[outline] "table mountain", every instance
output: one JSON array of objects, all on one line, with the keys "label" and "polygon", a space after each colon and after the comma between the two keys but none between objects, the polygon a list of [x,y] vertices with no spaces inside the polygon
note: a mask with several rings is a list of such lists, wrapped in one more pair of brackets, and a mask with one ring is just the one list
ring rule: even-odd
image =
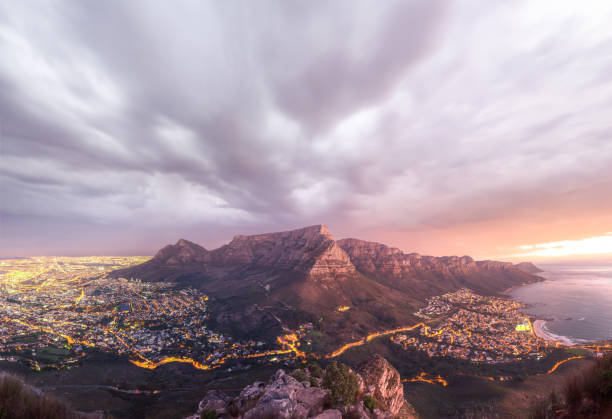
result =
[{"label": "table mountain", "polygon": [[[467,287],[481,293],[491,294],[519,284],[536,281],[540,279],[508,262],[476,261],[467,256],[433,257],[409,253],[381,244],[354,239],[335,240],[325,225],[317,225],[291,231],[247,236],[237,235],[226,245],[210,250],[183,239],[162,249],[150,260],[140,265],[116,271],[110,275],[149,281],[170,281],[182,286],[198,287],[210,295],[213,308],[212,324],[229,333],[260,338],[264,335],[274,336],[285,326],[294,327],[305,322],[312,322],[337,340],[356,339],[371,331],[410,324],[416,320],[413,313],[428,297]],[[350,307],[341,313],[339,307]]]}]

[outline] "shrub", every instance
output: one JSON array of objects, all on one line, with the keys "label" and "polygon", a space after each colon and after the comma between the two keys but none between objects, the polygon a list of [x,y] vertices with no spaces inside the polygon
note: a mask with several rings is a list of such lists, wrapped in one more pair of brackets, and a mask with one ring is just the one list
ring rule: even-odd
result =
[{"label": "shrub", "polygon": [[530,410],[527,417],[530,419],[547,419],[550,417],[549,412],[550,412],[549,405],[546,399],[538,402],[531,406]]},{"label": "shrub", "polygon": [[200,419],[217,419],[217,414],[215,409],[214,409],[208,408],[210,409],[204,409],[200,414]]},{"label": "shrub", "polygon": [[310,385],[312,387],[319,387],[319,384],[316,378],[311,376],[309,379]]},{"label": "shrub", "polygon": [[230,415],[230,416],[234,417],[238,416],[241,412],[240,413],[240,408],[231,400],[228,406],[228,412]]},{"label": "shrub", "polygon": [[313,362],[308,365],[308,369],[310,373],[310,375],[316,378],[321,378],[323,374],[323,372],[321,368],[316,362]]},{"label": "shrub", "polygon": [[579,376],[574,376],[569,378],[565,384],[564,391],[565,400],[568,407],[571,411],[575,411],[580,403],[582,399],[582,394],[581,389],[583,387]]},{"label": "shrub", "polygon": [[308,377],[304,370],[300,369],[297,369],[292,372],[291,376],[300,382],[307,381],[308,381]]},{"label": "shrub", "polygon": [[66,404],[57,400],[50,396],[40,393],[32,387],[24,383],[22,379],[16,376],[4,373],[0,373],[0,418],[29,418],[52,419],[67,419],[78,418],[76,412]]},{"label": "shrub", "polygon": [[352,373],[347,365],[343,364],[338,365],[335,361],[327,366],[322,382],[322,387],[329,389],[332,403],[336,404],[341,401],[345,405],[352,404],[356,401],[356,397],[358,390],[358,381],[356,376]]},{"label": "shrub", "polygon": [[372,397],[368,395],[366,395],[363,400],[364,404],[365,407],[372,411],[378,407],[376,400]]},{"label": "shrub", "polygon": [[602,385],[600,391],[600,393],[604,400],[608,402],[612,402],[612,370],[608,370],[606,371],[602,371],[600,374],[602,378]]},{"label": "shrub", "polygon": [[548,400],[533,405],[529,417],[533,419],[545,419],[558,417],[557,412],[562,411],[574,415],[587,416],[608,413],[612,407],[612,353],[600,359],[591,367],[567,379],[564,384],[561,401],[553,392]]}]

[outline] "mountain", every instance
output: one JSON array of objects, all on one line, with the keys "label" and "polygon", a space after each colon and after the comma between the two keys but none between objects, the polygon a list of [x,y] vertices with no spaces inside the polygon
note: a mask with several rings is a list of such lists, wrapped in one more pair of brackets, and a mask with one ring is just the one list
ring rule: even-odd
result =
[{"label": "mountain", "polygon": [[[284,271],[297,273],[311,280],[324,279],[332,279],[342,275],[354,274],[356,270],[347,255],[334,240],[326,226],[318,225],[291,231],[247,236],[241,235],[235,236],[230,243],[214,250],[210,251],[192,242],[182,239],[174,245],[165,246],[150,260],[140,265],[120,272],[125,275],[136,276],[145,281],[186,279],[190,275],[215,278],[239,275],[246,279],[254,275],[261,276],[265,272],[272,274]],[[266,282],[274,278],[261,278]]]},{"label": "mountain", "polygon": [[544,271],[532,263],[530,262],[522,262],[515,265],[516,267],[524,272],[532,274],[536,274]]},{"label": "mountain", "polygon": [[[435,257],[404,253],[400,250],[376,243],[353,239],[335,240],[325,225],[317,225],[291,231],[245,236],[237,235],[226,245],[210,250],[183,239],[162,249],[150,260],[140,265],[112,272],[113,276],[140,279],[144,281],[171,281],[183,286],[197,287],[210,295],[214,315],[211,321],[214,326],[229,333],[260,338],[277,334],[285,326],[294,327],[305,322],[311,322],[335,340],[356,339],[371,331],[411,324],[417,320],[413,313],[428,297],[467,287],[481,293],[493,294],[515,285],[537,281],[538,277],[523,271],[511,263],[490,261],[475,261],[468,256]],[[345,306],[351,308],[343,313],[337,309]]]},{"label": "mountain", "polygon": [[396,248],[392,248],[382,244],[354,239],[344,239],[338,241],[338,245],[348,254],[350,259],[361,273],[395,289],[416,294],[423,297],[440,294],[466,287],[482,294],[493,294],[518,284],[533,282],[534,278],[532,273],[541,272],[533,265],[527,263],[538,271],[530,272],[520,267],[526,268],[525,264],[514,265],[508,262],[488,261],[474,261],[470,256],[455,256],[441,257],[425,256],[414,253],[407,254]]}]

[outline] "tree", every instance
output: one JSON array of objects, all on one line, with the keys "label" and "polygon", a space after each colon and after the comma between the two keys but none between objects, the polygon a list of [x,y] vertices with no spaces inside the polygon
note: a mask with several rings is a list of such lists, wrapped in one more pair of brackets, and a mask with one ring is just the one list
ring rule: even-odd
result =
[{"label": "tree", "polygon": [[311,376],[315,377],[316,378],[321,378],[323,373],[323,372],[320,366],[315,362],[311,362],[308,366],[309,371]]},{"label": "tree", "polygon": [[308,381],[308,377],[304,370],[301,369],[297,369],[293,371],[291,375],[294,378],[299,382]]},{"label": "tree", "polygon": [[347,365],[341,363],[339,365],[334,361],[327,366],[322,382],[322,387],[330,390],[330,395],[331,401],[335,404],[341,401],[345,405],[347,405],[355,403],[358,390],[358,381],[356,376],[352,373]]},{"label": "tree", "polygon": [[378,407],[376,400],[372,397],[368,395],[366,396],[365,396],[363,400],[364,404],[365,407],[372,411]]}]

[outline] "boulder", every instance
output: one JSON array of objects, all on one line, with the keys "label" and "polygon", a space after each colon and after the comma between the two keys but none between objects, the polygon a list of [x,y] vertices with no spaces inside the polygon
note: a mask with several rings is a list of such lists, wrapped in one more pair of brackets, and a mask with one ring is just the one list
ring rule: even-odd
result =
[{"label": "boulder", "polygon": [[296,400],[299,404],[307,409],[307,414],[311,416],[315,416],[323,411],[324,403],[329,390],[323,389],[316,387],[307,387],[297,392],[296,396]]},{"label": "boulder", "polygon": [[207,409],[212,409],[216,411],[218,415],[223,415],[227,413],[227,408],[228,404],[231,399],[228,395],[221,391],[217,390],[212,390],[207,392],[204,398],[200,402],[198,406],[198,414]]},{"label": "boulder", "polygon": [[248,406],[241,396],[252,395],[251,400],[258,399],[254,406],[244,413],[244,419],[254,419],[263,417],[286,418],[299,419],[314,416],[322,411],[325,398],[329,391],[312,386],[307,382],[302,383],[279,369],[266,385],[262,387],[261,383],[256,386],[254,385],[245,388],[235,403],[241,406]]},{"label": "boulder", "polygon": [[320,414],[314,417],[316,418],[313,419],[342,419],[342,415],[340,411],[336,409],[329,409],[324,411]]},{"label": "boulder", "polygon": [[403,386],[401,382],[401,377],[398,371],[384,358],[377,354],[360,366],[359,371],[364,381],[365,386],[370,390],[372,395],[379,405],[381,412],[375,412],[374,417],[385,417],[384,412],[389,413],[391,417],[398,415],[402,409],[407,403],[404,398]]}]

